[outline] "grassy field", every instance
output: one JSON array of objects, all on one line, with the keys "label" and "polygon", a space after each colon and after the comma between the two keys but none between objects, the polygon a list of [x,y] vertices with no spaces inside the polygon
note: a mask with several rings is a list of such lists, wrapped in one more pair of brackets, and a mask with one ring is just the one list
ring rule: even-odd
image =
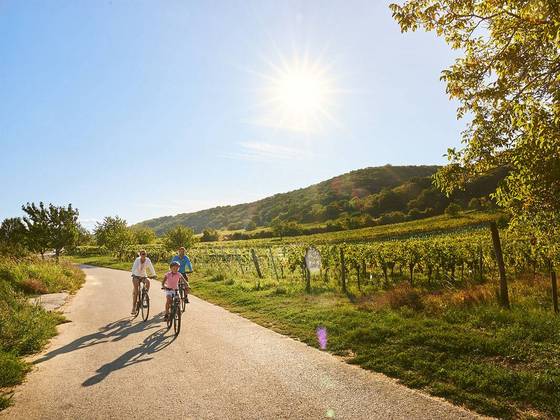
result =
[{"label": "grassy field", "polygon": [[314,347],[320,347],[316,334],[317,328],[325,328],[328,335],[327,350],[343,357],[349,362],[396,378],[409,387],[420,388],[432,394],[466,406],[481,413],[505,418],[522,417],[560,417],[558,394],[560,387],[560,319],[538,305],[548,292],[546,281],[520,280],[512,284],[513,311],[502,310],[494,302],[494,289],[488,286],[437,294],[400,288],[362,297],[352,302],[345,296],[334,293],[313,293],[307,295],[289,287],[274,287],[259,291],[249,288],[250,283],[216,275],[212,276],[194,276],[191,282],[196,295],[238,313],[260,324],[303,341]]},{"label": "grassy field", "polygon": [[50,261],[42,261],[34,259],[17,260],[0,259],[0,410],[6,408],[10,404],[11,387],[21,383],[30,368],[29,364],[22,360],[22,356],[32,354],[40,350],[52,336],[56,335],[56,326],[65,320],[60,314],[46,312],[40,307],[28,303],[28,297],[40,294],[63,291],[76,292],[84,281],[85,276],[81,270],[66,262],[60,264]]},{"label": "grassy field", "polygon": [[[506,418],[555,418],[560,416],[560,405],[557,394],[560,384],[560,321],[551,311],[547,278],[529,276],[518,278],[510,284],[513,310],[500,309],[495,303],[495,281],[436,291],[412,289],[398,282],[393,288],[363,295],[352,289],[350,296],[338,293],[315,280],[311,295],[303,292],[304,283],[296,278],[276,282],[269,279],[261,280],[257,289],[254,277],[233,277],[204,269],[191,277],[193,294],[238,313],[262,325],[300,340],[314,347],[321,347],[316,334],[317,328],[324,328],[328,335],[326,350],[342,357],[347,361],[398,379],[404,384],[445,398],[481,413]],[[83,263],[130,270],[130,263],[120,263],[109,257],[92,257],[76,260]],[[167,265],[160,263],[156,268],[160,274],[167,270]]]}]

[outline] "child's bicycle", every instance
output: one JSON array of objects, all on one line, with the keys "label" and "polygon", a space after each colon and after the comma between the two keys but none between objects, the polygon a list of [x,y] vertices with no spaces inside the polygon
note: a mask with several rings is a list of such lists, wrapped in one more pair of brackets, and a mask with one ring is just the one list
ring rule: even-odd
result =
[{"label": "child's bicycle", "polygon": [[[149,315],[150,306],[150,302],[149,298],[148,291],[145,286],[145,282],[148,277],[140,277],[139,288],[133,319],[137,317],[140,312],[142,312],[142,317],[143,321],[146,321]],[[150,279],[154,279],[157,277],[150,277]]]},{"label": "child's bicycle", "polygon": [[173,289],[165,287],[162,287],[163,290],[172,291],[174,292],[171,306],[170,310],[169,315],[166,322],[168,330],[170,329],[173,324],[175,336],[179,334],[181,326],[181,317],[182,313],[181,308],[181,299],[177,289]]}]

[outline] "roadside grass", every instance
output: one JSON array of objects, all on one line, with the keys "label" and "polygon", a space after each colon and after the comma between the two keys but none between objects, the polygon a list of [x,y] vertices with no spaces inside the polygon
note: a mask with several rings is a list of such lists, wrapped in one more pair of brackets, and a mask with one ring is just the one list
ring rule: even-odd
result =
[{"label": "roadside grass", "polygon": [[14,260],[0,259],[0,411],[10,405],[11,387],[20,384],[31,367],[21,357],[38,352],[56,333],[56,326],[66,320],[61,314],[54,312],[47,312],[37,305],[29,304],[28,297],[45,292],[76,291],[84,281],[85,275],[68,262],[58,265],[53,262],[28,259],[18,261]]},{"label": "roadside grass", "polygon": [[74,293],[79,289],[85,280],[85,275],[76,267],[72,264],[64,261],[57,263],[51,260],[41,260],[32,258],[18,260],[10,259],[0,259],[0,279],[9,283],[15,289],[29,295],[52,293],[63,291]]},{"label": "roadside grass", "polygon": [[191,279],[194,295],[227,308],[273,330],[300,340],[313,347],[320,347],[316,332],[317,328],[324,327],[328,335],[327,351],[343,357],[347,361],[398,379],[409,387],[418,388],[484,414],[505,418],[555,418],[560,416],[560,403],[558,397],[560,386],[560,319],[547,310],[534,306],[530,298],[515,302],[512,311],[502,310],[490,300],[483,299],[480,303],[460,300],[461,291],[455,291],[455,304],[447,303],[450,296],[422,293],[421,300],[427,302],[420,307],[391,305],[371,306],[368,302],[393,291],[381,291],[373,296],[361,298],[359,304],[351,303],[348,297],[335,293],[318,293],[304,294],[289,287],[270,287],[263,290],[247,287],[252,281],[230,279],[226,276],[196,274]]}]

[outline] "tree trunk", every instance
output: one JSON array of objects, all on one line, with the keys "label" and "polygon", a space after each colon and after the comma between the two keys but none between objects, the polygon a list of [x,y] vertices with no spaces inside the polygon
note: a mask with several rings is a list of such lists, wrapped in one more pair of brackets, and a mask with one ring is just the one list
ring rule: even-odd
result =
[{"label": "tree trunk", "polygon": [[501,306],[509,309],[510,306],[507,281],[506,274],[501,245],[499,234],[497,226],[495,222],[491,222],[490,227],[496,259],[499,271],[500,281],[500,302]]},{"label": "tree trunk", "polygon": [[552,268],[550,273],[551,277],[552,293],[553,303],[554,313],[559,313],[558,295],[557,284],[557,278],[556,273],[553,267]]},{"label": "tree trunk", "polygon": [[362,291],[361,290],[360,275],[360,265],[356,265],[357,275],[357,282],[358,290]]},{"label": "tree trunk", "polygon": [[414,266],[416,265],[412,264],[409,264],[410,278],[410,284],[412,288],[413,286],[413,280]]}]

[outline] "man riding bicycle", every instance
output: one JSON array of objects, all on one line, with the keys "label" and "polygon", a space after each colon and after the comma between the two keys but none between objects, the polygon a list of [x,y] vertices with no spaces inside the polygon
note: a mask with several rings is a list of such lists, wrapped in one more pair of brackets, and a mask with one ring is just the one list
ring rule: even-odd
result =
[{"label": "man riding bicycle", "polygon": [[150,283],[148,278],[147,271],[150,272],[150,277],[156,277],[156,273],[152,263],[150,259],[148,258],[145,250],[141,250],[138,257],[135,260],[132,267],[133,297],[131,315],[135,315],[135,306],[137,301],[139,290],[139,285],[142,280],[145,283],[146,291],[149,291]]},{"label": "man riding bicycle", "polygon": [[[188,281],[188,274],[193,272],[192,264],[189,258],[185,253],[185,248],[181,246],[178,250],[178,254],[172,258],[171,262],[179,262],[179,273],[184,277],[185,281]],[[189,303],[188,297],[186,294],[185,301]]]}]

